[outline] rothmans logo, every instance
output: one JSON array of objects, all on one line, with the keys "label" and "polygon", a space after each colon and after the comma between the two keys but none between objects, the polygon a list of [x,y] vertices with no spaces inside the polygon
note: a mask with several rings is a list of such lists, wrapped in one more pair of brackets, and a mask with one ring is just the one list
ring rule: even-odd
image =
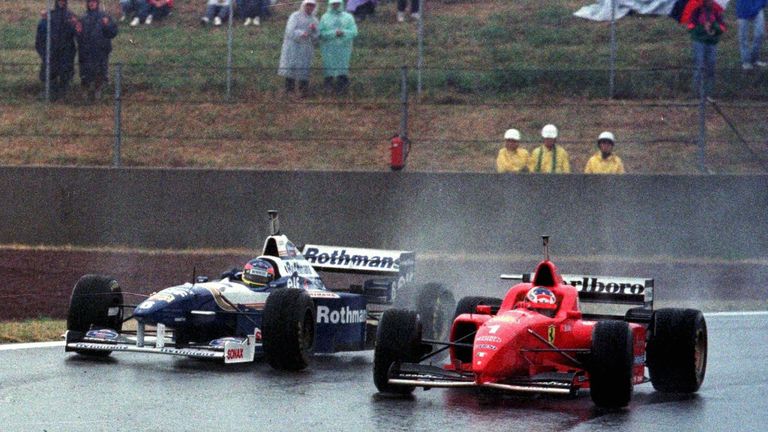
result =
[{"label": "rothmans logo", "polygon": [[358,267],[377,269],[386,269],[397,270],[399,267],[399,253],[393,253],[387,256],[383,253],[388,251],[345,249],[326,249],[322,250],[316,247],[307,247],[303,254],[307,261],[313,264]]},{"label": "rothmans logo", "polygon": [[319,306],[317,309],[317,323],[348,324],[365,323],[367,318],[367,311],[364,309],[355,310],[345,306],[337,310],[331,309],[326,306]]}]

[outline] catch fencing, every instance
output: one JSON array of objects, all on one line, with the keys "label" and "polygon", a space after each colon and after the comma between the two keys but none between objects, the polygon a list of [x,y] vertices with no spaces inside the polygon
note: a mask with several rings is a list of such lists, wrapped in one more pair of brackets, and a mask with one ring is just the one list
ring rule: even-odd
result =
[{"label": "catch fencing", "polygon": [[[352,86],[344,97],[322,93],[322,70],[312,69],[311,80],[315,94],[308,98],[286,97],[276,71],[281,38],[255,36],[227,24],[225,28],[184,33],[183,49],[163,53],[164,62],[128,62],[111,64],[111,87],[98,104],[85,106],[76,89],[61,101],[51,103],[47,86],[38,80],[39,63],[0,63],[0,103],[10,120],[0,124],[0,141],[29,143],[30,150],[14,156],[11,163],[81,163],[98,165],[167,166],[247,166],[238,153],[259,142],[251,151],[267,151],[284,143],[309,143],[323,149],[337,149],[324,153],[331,159],[349,157],[350,169],[385,169],[387,139],[396,134],[410,138],[414,148],[410,168],[430,171],[441,170],[442,158],[476,153],[483,162],[465,168],[471,171],[490,170],[504,130],[512,126],[522,130],[524,146],[538,145],[538,132],[545,122],[560,126],[562,144],[573,149],[579,165],[594,151],[594,139],[603,129],[616,132],[622,155],[632,156],[663,151],[674,154],[676,159],[655,172],[764,172],[768,163],[765,154],[768,108],[768,76],[764,73],[746,74],[734,69],[717,68],[715,102],[699,97],[691,85],[693,72],[690,68],[616,68],[616,28],[611,25],[610,61],[604,68],[584,69],[432,66],[424,60],[424,52],[436,51],[439,41],[424,28],[432,17],[426,4],[417,26],[406,27],[419,33],[417,37],[373,33],[356,43],[355,50],[375,50],[380,46],[400,48],[386,64],[351,68]],[[162,26],[131,29],[121,26],[121,41],[126,57],[140,59],[142,51],[162,49],[142,38],[170,36]],[[204,7],[181,2],[172,18],[177,25],[194,25]],[[264,33],[281,31],[283,16],[298,7],[298,2],[280,2],[273,6],[276,21],[259,30]],[[89,142],[86,156],[57,152],[74,142]],[[198,159],[190,155],[207,149],[230,153],[217,160]],[[418,155],[419,143],[437,144],[443,155]],[[349,152],[366,154],[363,163],[341,153]],[[116,0],[102,2],[111,13],[118,11]],[[325,169],[331,166],[320,161],[308,169]],[[503,64],[503,56],[491,59],[493,64]],[[634,166],[632,172],[647,172],[643,166]],[[253,53],[252,43],[260,43],[260,51]],[[406,66],[391,64],[399,57]],[[7,46],[10,51],[26,48]]]}]

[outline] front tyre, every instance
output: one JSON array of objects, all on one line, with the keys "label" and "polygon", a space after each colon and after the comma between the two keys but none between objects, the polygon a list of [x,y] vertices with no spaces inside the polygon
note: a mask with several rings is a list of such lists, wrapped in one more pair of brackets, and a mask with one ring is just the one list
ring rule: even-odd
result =
[{"label": "front tyre", "polygon": [[[80,278],[73,289],[70,301],[67,318],[67,330],[79,332],[85,334],[92,328],[104,328],[113,330],[119,333],[122,329],[122,312],[123,296],[118,282],[110,277],[101,275],[87,274]],[[79,354],[94,357],[105,357],[110,355],[112,351],[74,350]]]},{"label": "front tyre", "polygon": [[266,361],[274,368],[280,370],[298,371],[307,367],[314,347],[315,331],[315,309],[313,301],[307,292],[301,289],[294,289],[286,288],[271,292],[266,301],[263,317],[262,326],[263,346]]},{"label": "front tyre", "polygon": [[700,311],[693,309],[685,309],[668,308],[655,311],[651,323],[650,331],[651,335],[648,343],[647,354],[647,364],[652,384],[656,391],[680,393],[693,393],[699,389],[705,377],[707,358],[707,332],[706,323],[703,315]]},{"label": "front tyre", "polygon": [[378,326],[377,332],[376,343],[374,350],[374,363],[373,372],[375,385],[380,392],[405,395],[413,392],[415,387],[389,384],[389,371],[393,364],[403,362],[417,362],[419,358],[422,336],[422,325],[416,312],[399,309],[391,309],[384,312]]},{"label": "front tyre", "polygon": [[423,335],[426,339],[439,340],[446,340],[449,332],[452,321],[450,319],[456,305],[454,297],[450,290],[438,283],[428,283],[420,287],[416,304],[417,309],[423,328]]},{"label": "front tyre", "polygon": [[607,408],[620,408],[628,405],[631,399],[633,388],[633,338],[629,324],[623,321],[608,320],[598,322],[593,329],[591,356],[588,370],[590,377],[590,392],[592,400],[597,406]]}]

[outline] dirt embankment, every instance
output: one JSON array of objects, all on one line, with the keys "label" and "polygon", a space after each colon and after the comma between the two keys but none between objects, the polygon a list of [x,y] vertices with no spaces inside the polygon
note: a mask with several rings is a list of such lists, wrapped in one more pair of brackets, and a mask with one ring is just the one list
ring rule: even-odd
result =
[{"label": "dirt embankment", "polygon": [[[236,253],[103,251],[54,250],[3,248],[0,252],[0,320],[46,317],[62,318],[66,316],[71,290],[79,278],[86,273],[109,274],[120,282],[127,303],[138,303],[146,294],[193,279],[193,274],[215,277],[227,269],[241,265],[249,259],[249,255]],[[655,279],[655,297],[659,305],[674,304],[713,310],[735,308],[768,309],[768,266],[764,263],[743,263],[682,261],[678,262],[653,261],[633,262],[567,258],[556,261],[562,273],[647,277]],[[468,295],[483,295],[502,296],[511,282],[498,280],[499,273],[531,272],[537,261],[530,259],[512,259],[503,257],[425,256],[417,259],[417,279],[421,281],[439,281],[449,286],[458,298]]]}]

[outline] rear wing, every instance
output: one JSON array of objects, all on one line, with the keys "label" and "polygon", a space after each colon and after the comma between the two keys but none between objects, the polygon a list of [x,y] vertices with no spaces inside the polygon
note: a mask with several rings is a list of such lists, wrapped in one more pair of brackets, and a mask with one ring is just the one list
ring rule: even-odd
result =
[{"label": "rear wing", "polygon": [[315,269],[330,272],[350,273],[396,277],[404,277],[406,282],[412,280],[415,266],[415,253],[410,251],[385,250],[306,244],[301,250],[304,257]]},{"label": "rear wing", "polygon": [[[577,288],[580,303],[604,305],[631,306],[645,310],[644,316],[653,310],[653,299],[654,279],[607,276],[577,275],[561,274],[563,282]],[[523,273],[525,274],[501,275],[501,279],[519,280],[529,284],[533,279],[533,273]],[[585,316],[598,317],[616,317],[617,313],[597,313],[593,314],[585,313]]]}]

